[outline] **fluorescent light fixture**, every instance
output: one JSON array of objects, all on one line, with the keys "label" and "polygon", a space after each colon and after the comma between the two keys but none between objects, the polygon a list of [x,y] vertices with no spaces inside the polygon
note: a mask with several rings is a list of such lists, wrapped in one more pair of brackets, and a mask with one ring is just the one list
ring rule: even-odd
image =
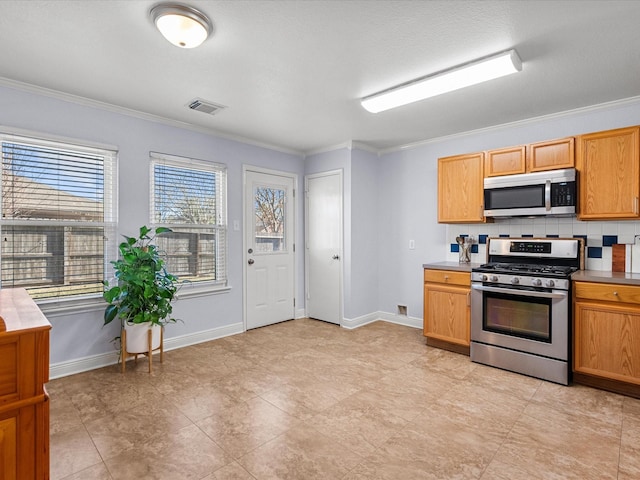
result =
[{"label": "fluorescent light fixture", "polygon": [[424,77],[363,98],[361,102],[362,106],[371,113],[376,113],[445,93],[521,71],[522,63],[515,50],[510,50],[453,68],[431,76]]},{"label": "fluorescent light fixture", "polygon": [[185,5],[173,3],[155,5],[150,11],[150,15],[154,23],[163,36],[171,43],[182,48],[193,48],[198,46],[204,42],[212,31],[212,23],[206,15],[192,7]]}]

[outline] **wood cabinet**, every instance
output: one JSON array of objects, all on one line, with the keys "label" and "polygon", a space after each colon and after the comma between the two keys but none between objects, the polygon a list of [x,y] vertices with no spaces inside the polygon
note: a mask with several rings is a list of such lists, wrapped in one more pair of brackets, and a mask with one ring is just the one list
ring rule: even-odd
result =
[{"label": "wood cabinet", "polygon": [[533,172],[560,169],[575,167],[575,139],[572,137],[530,144],[527,148],[527,172]]},{"label": "wood cabinet", "polygon": [[44,385],[48,381],[49,361],[49,336],[50,324],[24,289],[0,289],[0,478],[4,480],[45,480],[49,478],[49,406],[48,397]]},{"label": "wood cabinet", "polygon": [[484,154],[479,153],[440,158],[438,162],[438,223],[468,223],[485,221],[484,212],[483,188]]},{"label": "wood cabinet", "polygon": [[579,177],[579,195],[578,218],[582,220],[601,219],[634,219],[640,217],[639,207],[640,189],[640,127],[631,127],[582,135],[578,137],[576,166]]},{"label": "wood cabinet", "polygon": [[525,145],[487,151],[485,159],[485,176],[489,177],[494,176],[518,174],[575,167],[575,141],[573,137],[565,138]]},{"label": "wood cabinet", "polygon": [[515,146],[486,152],[485,169],[485,177],[525,173],[526,169],[526,146]]},{"label": "wood cabinet", "polygon": [[424,269],[424,334],[427,344],[433,346],[469,355],[470,335],[470,273],[444,270],[438,270]]},{"label": "wood cabinet", "polygon": [[640,397],[640,286],[636,286],[589,282],[574,282],[574,346],[573,361],[574,381],[624,394]]}]

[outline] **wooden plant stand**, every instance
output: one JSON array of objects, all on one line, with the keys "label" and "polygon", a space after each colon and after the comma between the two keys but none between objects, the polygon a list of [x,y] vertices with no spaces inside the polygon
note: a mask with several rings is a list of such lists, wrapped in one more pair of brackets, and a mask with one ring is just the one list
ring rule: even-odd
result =
[{"label": "wooden plant stand", "polygon": [[148,358],[148,372],[152,374],[152,352],[160,350],[160,361],[162,364],[164,359],[163,340],[164,327],[160,327],[160,344],[158,348],[152,350],[152,337],[153,333],[151,329],[148,330],[148,351],[143,353],[131,353],[126,351],[126,330],[124,327],[121,332],[121,372],[125,374],[125,365],[127,357],[131,356],[135,356],[135,361],[137,364],[138,355],[146,355]]}]

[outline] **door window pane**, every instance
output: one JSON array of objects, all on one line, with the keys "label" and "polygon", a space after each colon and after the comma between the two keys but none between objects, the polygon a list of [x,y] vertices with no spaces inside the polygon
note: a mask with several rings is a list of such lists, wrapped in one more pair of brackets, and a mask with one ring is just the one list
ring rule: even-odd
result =
[{"label": "door window pane", "polygon": [[255,218],[255,231],[254,242],[256,253],[272,253],[285,251],[285,222],[286,192],[285,190],[262,186],[255,187],[254,194]]}]

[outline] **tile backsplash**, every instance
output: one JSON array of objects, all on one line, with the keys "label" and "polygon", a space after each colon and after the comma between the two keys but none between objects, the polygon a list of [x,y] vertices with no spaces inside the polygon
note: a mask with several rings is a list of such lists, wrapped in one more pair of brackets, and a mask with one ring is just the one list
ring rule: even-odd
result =
[{"label": "tile backsplash", "polygon": [[612,244],[633,244],[636,235],[640,235],[640,221],[592,221],[588,222],[567,218],[541,218],[517,218],[497,220],[496,223],[447,225],[447,261],[458,261],[458,246],[455,239],[458,236],[469,236],[474,238],[474,244],[471,251],[471,262],[478,263],[486,263],[486,245],[488,237],[506,237],[567,238],[580,237],[586,239],[585,264],[585,269],[610,271],[612,266]]}]

